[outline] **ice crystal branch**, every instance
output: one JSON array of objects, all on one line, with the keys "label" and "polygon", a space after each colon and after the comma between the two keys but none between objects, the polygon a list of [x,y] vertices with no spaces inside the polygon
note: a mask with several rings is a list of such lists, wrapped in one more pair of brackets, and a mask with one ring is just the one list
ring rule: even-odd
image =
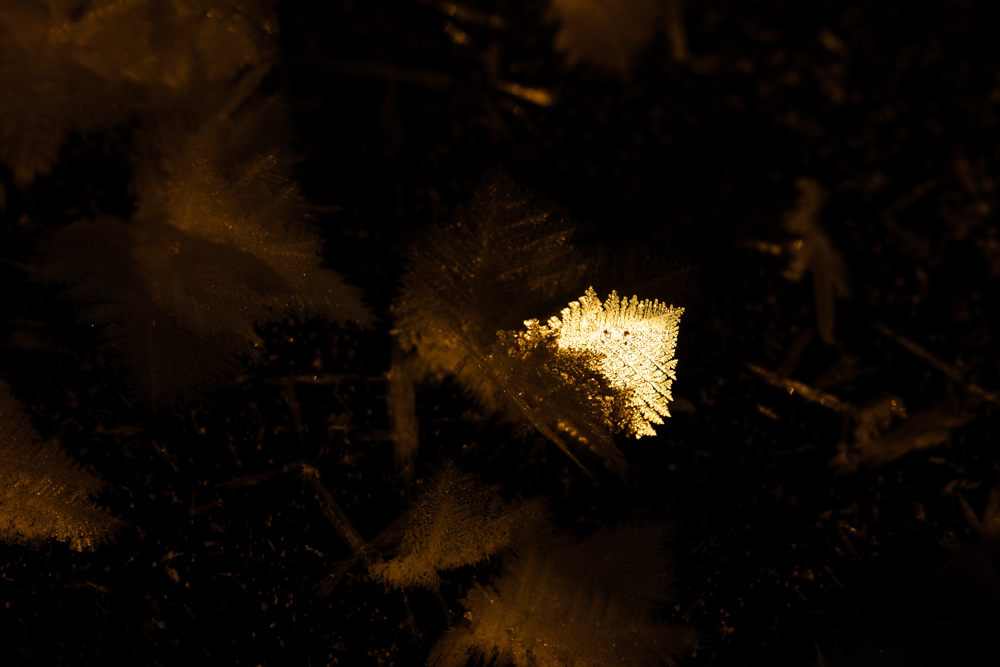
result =
[{"label": "ice crystal branch", "polygon": [[544,524],[547,512],[542,501],[508,502],[500,496],[498,487],[481,485],[473,476],[461,472],[451,463],[444,465],[415,504],[401,519],[403,535],[396,556],[385,562],[371,563],[368,568],[375,579],[391,586],[402,588],[415,587],[436,588],[440,581],[438,573],[479,562],[535,532]]},{"label": "ice crystal branch", "polygon": [[138,198],[134,222],[143,247],[133,254],[157,301],[200,335],[224,331],[241,334],[262,323],[288,317],[321,317],[336,322],[371,322],[371,314],[362,304],[360,289],[347,285],[342,276],[322,266],[320,239],[310,227],[298,186],[286,176],[280,161],[280,147],[263,128],[281,126],[281,109],[270,99],[251,101],[240,113],[222,118],[213,116],[194,132],[170,129],[153,141],[161,142],[161,154],[141,171],[137,184]]},{"label": "ice crystal branch", "polygon": [[0,539],[7,542],[33,544],[46,540],[56,540],[68,543],[75,550],[92,549],[111,538],[121,523],[98,508],[91,499],[103,488],[102,482],[74,464],[54,441],[42,441],[6,385],[0,382]]},{"label": "ice crystal branch", "polygon": [[603,304],[591,287],[584,295],[561,311],[561,318],[552,316],[546,325],[539,325],[537,320],[526,321],[527,332],[522,335],[526,338],[554,336],[560,351],[585,351],[593,354],[592,362],[616,391],[629,394],[626,423],[618,425],[629,434],[637,437],[656,434],[650,424],[663,424],[662,417],[669,416],[668,402],[672,399],[671,391],[677,361],[674,357],[682,308],[675,308],[654,300],[620,299],[614,290]]},{"label": "ice crystal branch", "polygon": [[160,11],[151,1],[95,2],[76,20],[52,17],[47,46],[106,81],[125,82],[140,100],[132,108],[139,128],[134,131],[135,211],[128,222],[109,219],[78,222],[56,231],[44,242],[37,277],[65,287],[91,322],[104,326],[105,336],[129,369],[130,384],[149,406],[181,402],[232,382],[241,372],[240,358],[260,347],[254,328],[277,319],[321,317],[336,323],[372,321],[359,290],[346,284],[341,275],[322,267],[320,237],[312,230],[298,186],[289,178],[283,146],[288,142],[281,103],[259,91],[273,46],[271,19],[261,3],[178,2]]},{"label": "ice crystal branch", "polygon": [[[526,548],[506,566],[505,572],[486,586],[477,583],[463,601],[466,622],[450,630],[432,650],[427,664],[434,666],[459,667],[475,656],[487,663],[520,667],[590,666],[624,664],[644,666],[671,665],[694,648],[694,633],[656,617],[652,609],[670,599],[665,587],[654,584],[656,599],[643,601],[634,586],[616,590],[615,584],[622,580],[663,583],[661,577],[669,575],[669,557],[665,551],[663,525],[655,524],[644,526],[627,526],[605,531],[578,543],[561,543],[547,550],[538,546]],[[617,576],[627,572],[631,577]]]},{"label": "ice crystal branch", "polygon": [[417,446],[417,422],[413,402],[412,384],[451,376],[487,411],[493,412],[503,406],[497,395],[507,393],[496,385],[496,378],[511,376],[503,371],[493,372],[488,362],[497,341],[497,331],[512,329],[524,320],[524,314],[552,307],[561,295],[576,288],[587,265],[571,242],[573,230],[551,205],[538,201],[499,172],[490,175],[468,204],[457,211],[451,224],[432,227],[412,243],[400,294],[392,305],[396,346],[390,378],[390,395],[397,465],[403,472],[410,471]]},{"label": "ice crystal branch", "polygon": [[[408,383],[451,375],[489,411],[503,410],[513,418],[525,420],[569,454],[569,449],[560,432],[590,449],[617,468],[624,462],[611,436],[619,430],[638,437],[655,433],[650,424],[661,424],[668,411],[676,363],[673,357],[682,310],[655,301],[623,300],[614,291],[603,304],[592,289],[544,325],[523,318],[526,313],[553,312],[559,294],[575,294],[588,264],[569,242],[570,228],[499,176],[495,177],[449,228],[433,228],[416,247],[403,282],[403,291],[393,307],[396,323],[394,333],[403,354],[396,354],[389,387],[399,465],[405,470],[416,451],[415,414],[397,402],[412,396]],[[514,322],[523,322],[527,329],[513,329]]]},{"label": "ice crystal branch", "polygon": [[[552,206],[537,200],[500,173],[490,175],[468,204],[458,211],[451,225],[431,228],[413,244],[400,295],[393,304],[394,334],[405,352],[416,352],[425,365],[424,374],[439,376],[450,375],[466,353],[456,339],[457,335],[483,354],[492,346],[497,330],[513,328],[524,319],[524,313],[546,305],[578,284],[586,265],[571,242],[573,229]],[[491,388],[474,389],[481,383],[477,377],[467,387],[488,405],[493,400]]]},{"label": "ice crystal branch", "polygon": [[24,186],[49,170],[70,132],[86,132],[127,121],[134,114],[149,117],[184,98],[186,108],[194,107],[219,84],[225,85],[243,70],[266,62],[273,53],[273,18],[263,2],[187,0],[165,4],[156,0],[97,0],[90,2],[27,0],[0,6],[0,87],[6,95],[0,110],[0,158],[12,168],[17,184]]},{"label": "ice crystal branch", "polygon": [[480,371],[496,389],[497,399],[510,415],[530,423],[536,430],[555,444],[577,464],[584,467],[571,452],[561,433],[601,456],[609,467],[621,468],[625,461],[613,441],[609,423],[621,423],[622,397],[608,386],[607,380],[599,371],[593,354],[585,351],[559,350],[554,337],[524,337],[522,332],[505,332],[501,331],[488,358],[473,354]]}]

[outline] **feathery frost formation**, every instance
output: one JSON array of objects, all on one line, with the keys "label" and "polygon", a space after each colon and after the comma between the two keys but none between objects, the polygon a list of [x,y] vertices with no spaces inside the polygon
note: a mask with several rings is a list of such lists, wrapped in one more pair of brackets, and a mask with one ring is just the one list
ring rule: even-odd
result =
[{"label": "feathery frost formation", "polygon": [[[506,566],[505,571],[486,586],[476,583],[461,604],[466,608],[465,621],[453,628],[434,646],[427,663],[433,667],[461,667],[474,657],[484,663],[520,667],[602,666],[620,664],[649,667],[674,664],[694,648],[696,638],[690,630],[672,624],[656,616],[655,610],[669,601],[670,561],[664,544],[665,528],[661,523],[642,526],[623,526],[603,531],[578,543],[560,543],[547,550],[537,545],[524,549]],[[622,579],[614,574],[627,571],[629,586],[624,589],[615,588]],[[642,589],[653,592],[653,599],[642,598]]]},{"label": "feathery frost formation", "polygon": [[[459,209],[450,225],[430,227],[411,244],[407,269],[403,276],[401,292],[391,307],[396,348],[389,380],[389,398],[397,467],[411,473],[418,447],[414,384],[439,381],[450,376],[489,413],[508,405],[511,393],[498,384],[519,369],[499,368],[489,361],[497,342],[497,332],[516,327],[527,313],[547,310],[561,301],[560,295],[576,289],[587,266],[571,241],[573,229],[553,207],[534,198],[498,171],[489,176],[467,205]],[[522,408],[512,404],[514,415],[522,416]]]},{"label": "feathery frost formation", "polygon": [[177,0],[169,3],[158,0],[25,0],[0,3],[0,90],[4,90],[4,102],[0,107],[0,158],[10,166],[19,185],[28,185],[38,176],[46,174],[57,159],[60,148],[71,132],[89,132],[127,121],[132,114],[153,115],[162,103],[175,104],[180,97],[192,102],[214,85],[225,84],[243,69],[264,63],[272,56],[272,18],[262,3],[237,0]]},{"label": "feathery frost formation", "polygon": [[481,485],[472,475],[462,473],[451,463],[447,463],[439,472],[418,501],[402,518],[404,534],[396,556],[386,562],[370,563],[369,571],[376,580],[398,588],[419,587],[436,589],[440,581],[438,573],[479,562],[512,545],[522,538],[538,531],[544,524],[547,511],[542,501],[507,502],[500,496],[498,487]]},{"label": "feathery frost formation", "polygon": [[[287,134],[281,102],[259,90],[274,51],[273,19],[264,2],[187,0],[165,3],[149,0],[98,0],[89,4],[27,1],[17,9],[0,9],[0,32],[21,36],[0,45],[0,83],[17,93],[0,111],[0,158],[8,162],[23,185],[45,171],[66,133],[133,122],[135,212],[128,221],[111,218],[77,222],[54,232],[43,244],[39,279],[64,286],[90,322],[101,325],[106,340],[129,371],[129,381],[136,394],[152,407],[183,402],[233,382],[241,373],[241,357],[252,356],[261,346],[254,327],[286,318],[324,317],[332,322],[371,322],[359,290],[322,265],[320,239],[310,226],[297,185],[287,176]],[[81,76],[87,85],[62,85]]]},{"label": "feathery frost formation", "polygon": [[562,319],[554,316],[544,325],[539,325],[537,319],[524,322],[529,331],[524,336],[554,336],[560,350],[585,351],[595,354],[594,363],[615,390],[630,394],[627,422],[621,425],[629,434],[637,437],[656,434],[650,424],[663,424],[662,417],[669,416],[668,403],[672,399],[671,388],[677,362],[674,357],[682,308],[675,308],[654,300],[620,299],[614,290],[603,304],[590,287],[585,294],[561,311]]},{"label": "feathery frost formation", "polygon": [[133,254],[155,301],[200,336],[231,332],[254,340],[253,327],[275,319],[319,317],[338,322],[350,321],[371,322],[371,315],[361,303],[361,290],[347,285],[339,274],[322,267],[320,238],[309,226],[299,188],[284,172],[279,138],[270,135],[283,121],[280,105],[272,99],[249,99],[231,116],[209,118],[203,125],[187,133],[184,128],[164,128],[164,138],[172,138],[162,148],[157,161],[140,172],[137,180],[138,202],[134,219],[137,247]]},{"label": "feathery frost formation", "polygon": [[[415,245],[400,296],[393,305],[397,350],[390,375],[389,397],[398,466],[409,469],[418,446],[413,384],[450,375],[489,412],[499,411],[527,422],[573,458],[564,436],[599,455],[608,466],[620,469],[624,460],[612,437],[620,431],[637,437],[654,434],[651,424],[661,424],[668,411],[676,363],[673,357],[682,310],[653,301],[621,300],[614,291],[603,305],[592,289],[544,325],[523,318],[529,312],[552,312],[574,292],[597,262],[586,258],[570,244],[571,228],[496,174],[449,228],[433,228]],[[527,330],[515,330],[516,323],[525,323]]]},{"label": "feathery frost formation", "polygon": [[54,441],[43,442],[34,430],[18,402],[11,394],[7,386],[0,382],[0,540],[11,543],[35,544],[45,540],[56,540],[68,543],[75,550],[92,549],[111,538],[119,526],[119,522],[96,507],[92,499],[102,488],[104,483],[77,467]]},{"label": "feathery frost formation", "polygon": [[455,373],[466,389],[486,406],[496,406],[493,388],[468,364],[458,368],[470,349],[487,356],[499,330],[514,327],[524,319],[524,313],[547,305],[579,283],[585,266],[571,240],[573,229],[551,206],[539,201],[498,173],[493,173],[466,206],[458,210],[451,225],[430,228],[412,244],[408,269],[403,277],[401,293],[392,306],[394,334],[403,352],[414,354],[410,362],[419,378],[440,378]]}]

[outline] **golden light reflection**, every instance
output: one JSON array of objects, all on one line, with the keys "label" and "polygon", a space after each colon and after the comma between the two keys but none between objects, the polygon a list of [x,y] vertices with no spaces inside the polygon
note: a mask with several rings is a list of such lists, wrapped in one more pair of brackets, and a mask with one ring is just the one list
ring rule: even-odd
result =
[{"label": "golden light reflection", "polygon": [[669,416],[668,403],[672,400],[671,387],[677,362],[674,357],[682,308],[675,308],[654,300],[620,299],[614,290],[603,304],[591,286],[581,298],[561,311],[561,317],[551,317],[546,325],[540,327],[535,319],[527,321],[528,335],[554,336],[560,349],[595,353],[600,373],[607,377],[611,387],[629,395],[629,409],[625,417],[628,423],[622,425],[628,433],[637,437],[656,434],[650,424],[663,424],[662,417]]}]

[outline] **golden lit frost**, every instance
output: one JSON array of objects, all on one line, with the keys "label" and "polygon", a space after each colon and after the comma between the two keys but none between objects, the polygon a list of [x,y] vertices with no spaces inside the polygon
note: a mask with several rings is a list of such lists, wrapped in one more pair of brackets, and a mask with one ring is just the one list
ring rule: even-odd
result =
[{"label": "golden lit frost", "polygon": [[630,393],[630,403],[625,430],[637,437],[656,434],[650,424],[663,424],[662,417],[669,416],[668,403],[672,400],[671,387],[677,362],[674,356],[682,308],[675,308],[654,300],[620,299],[614,290],[603,304],[591,286],[581,298],[561,311],[561,319],[555,316],[540,327],[537,320],[527,320],[525,338],[536,336],[555,337],[559,350],[594,353],[598,368],[615,390]]}]

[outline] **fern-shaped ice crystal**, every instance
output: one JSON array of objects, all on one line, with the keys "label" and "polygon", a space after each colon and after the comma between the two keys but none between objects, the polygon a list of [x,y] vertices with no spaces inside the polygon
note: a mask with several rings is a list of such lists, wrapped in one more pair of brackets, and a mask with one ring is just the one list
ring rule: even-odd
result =
[{"label": "fern-shaped ice crystal", "polygon": [[101,481],[79,468],[54,441],[42,441],[31,425],[20,404],[0,381],[0,540],[13,543],[35,544],[52,539],[67,542],[71,548],[78,550],[91,549],[110,538],[121,523],[99,509],[91,499],[104,486]]},{"label": "fern-shaped ice crystal", "polygon": [[[78,222],[53,231],[44,242],[35,277],[63,287],[92,323],[101,325],[107,343],[129,370],[129,381],[138,396],[154,410],[165,404],[180,404],[237,381],[245,358],[261,350],[255,328],[269,322],[320,317],[332,322],[370,323],[373,315],[362,303],[360,291],[323,265],[321,239],[313,228],[283,149],[288,139],[282,103],[261,89],[275,42],[264,3],[222,2],[161,3],[148,0],[98,0],[78,22],[59,21],[49,37],[93,73],[120,83],[149,104],[136,104],[133,149],[135,210],[128,221],[107,218]],[[5,150],[6,117],[0,108],[0,158],[10,161]],[[0,9],[0,30],[19,21]],[[4,88],[4,50],[0,38],[0,89]],[[25,183],[41,167],[22,170]],[[80,106],[71,100],[62,101],[63,110]],[[118,106],[117,101],[99,98],[102,106]]]},{"label": "fern-shaped ice crystal", "polygon": [[671,389],[677,363],[674,357],[682,308],[676,308],[654,300],[620,299],[614,290],[603,304],[591,287],[584,295],[561,311],[561,317],[551,317],[546,325],[539,325],[538,320],[526,320],[527,331],[521,335],[528,339],[535,337],[554,337],[560,350],[591,353],[597,370],[608,379],[611,388],[629,395],[622,428],[632,436],[656,435],[651,424],[663,424],[662,417],[669,416],[668,402],[672,399]]},{"label": "fern-shaped ice crystal", "polygon": [[508,502],[501,498],[498,487],[481,485],[472,475],[462,473],[451,462],[440,471],[419,500],[403,517],[403,534],[396,556],[386,562],[371,563],[368,568],[375,579],[387,585],[401,588],[418,587],[433,589],[440,584],[438,573],[479,562],[517,542],[519,534],[537,531],[545,522],[546,508],[541,501]]},{"label": "fern-shaped ice crystal", "polygon": [[[470,664],[512,665],[516,667],[601,667],[609,665],[630,665],[640,667],[675,664],[696,646],[695,633],[662,619],[654,612],[671,597],[659,584],[670,577],[669,556],[663,543],[666,531],[662,523],[642,526],[626,526],[604,531],[581,542],[558,544],[548,549],[538,546],[524,549],[514,558],[505,563],[505,572],[486,585],[475,583],[461,603],[466,610],[463,622],[450,629],[433,648],[427,663],[433,667],[459,667]],[[607,575],[622,571],[632,574],[632,580],[650,585],[658,591],[646,600],[631,587],[618,588],[619,579]]]}]

